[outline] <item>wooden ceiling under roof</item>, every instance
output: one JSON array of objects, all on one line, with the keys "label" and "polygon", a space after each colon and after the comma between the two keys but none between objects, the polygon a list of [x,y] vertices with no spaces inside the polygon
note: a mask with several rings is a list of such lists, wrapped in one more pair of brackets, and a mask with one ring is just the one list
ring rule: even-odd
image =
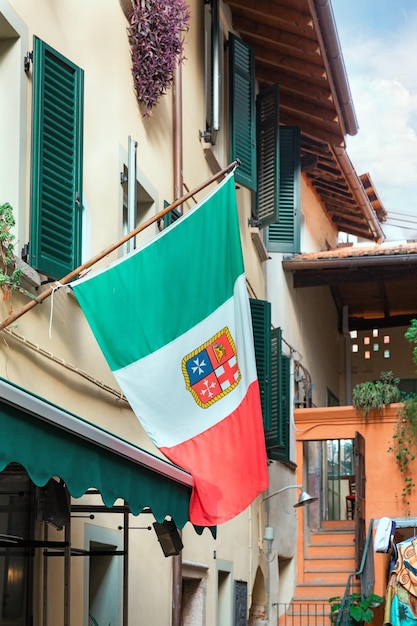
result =
[{"label": "wooden ceiling under roof", "polygon": [[328,287],[331,291],[338,313],[341,330],[345,307],[346,309],[349,330],[360,330],[409,325],[411,319],[417,317],[417,242],[410,243],[363,247],[347,247],[324,252],[295,255],[284,260],[283,267],[285,271],[292,273],[294,288]]},{"label": "wooden ceiling under roof", "polygon": [[349,129],[341,109],[342,105],[337,91],[338,77],[332,76],[323,49],[326,38],[320,28],[317,15],[310,0],[227,0],[232,12],[233,25],[243,39],[254,48],[256,57],[256,76],[261,89],[275,83],[280,84],[280,122],[287,125],[295,125],[301,127],[304,134],[334,145],[344,145],[345,134],[357,132],[353,123]]},{"label": "wooden ceiling under roof", "polygon": [[[233,28],[255,51],[255,71],[260,90],[277,82],[280,87],[280,124],[300,126],[302,137],[302,163],[309,179],[322,201],[327,215],[337,230],[375,241],[383,240],[383,233],[373,206],[345,152],[345,135],[355,135],[358,128],[331,6],[329,0],[225,0],[231,11]],[[386,213],[379,201],[379,217]]]}]

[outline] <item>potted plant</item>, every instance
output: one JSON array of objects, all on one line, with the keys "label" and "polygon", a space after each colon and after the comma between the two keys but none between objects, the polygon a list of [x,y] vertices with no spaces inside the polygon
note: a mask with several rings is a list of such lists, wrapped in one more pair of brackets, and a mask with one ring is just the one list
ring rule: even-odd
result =
[{"label": "potted plant", "polygon": [[392,371],[382,372],[379,379],[375,381],[360,383],[355,386],[353,390],[353,406],[367,417],[370,410],[375,409],[381,410],[386,405],[399,402],[401,398],[401,393],[398,387],[399,379],[395,378]]},{"label": "potted plant", "polygon": [[[349,624],[352,626],[357,626],[357,624],[371,623],[374,616],[374,609],[382,604],[383,598],[376,594],[372,593],[368,595],[364,595],[356,592],[349,595],[347,604],[342,610],[347,612],[348,614],[346,621],[339,622]],[[333,624],[337,623],[338,615],[342,606],[342,596],[337,596],[329,599],[329,602],[331,606],[331,620]]]}]

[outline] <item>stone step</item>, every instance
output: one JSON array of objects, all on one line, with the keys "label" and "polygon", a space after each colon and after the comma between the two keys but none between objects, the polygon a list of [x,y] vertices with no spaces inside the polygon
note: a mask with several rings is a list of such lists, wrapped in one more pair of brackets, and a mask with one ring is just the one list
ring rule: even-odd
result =
[{"label": "stone step", "polygon": [[350,531],[319,531],[319,532],[311,534],[309,544],[312,545],[316,545],[329,544],[333,545],[346,544],[354,545],[354,534]]},{"label": "stone step", "polygon": [[347,544],[340,544],[336,545],[327,543],[328,544],[321,544],[309,545],[306,550],[305,558],[315,558],[338,559],[342,557],[354,557],[355,551],[355,547],[353,543]]},{"label": "stone step", "polygon": [[322,603],[327,603],[330,597],[341,596],[344,594],[347,579],[343,583],[331,582],[326,582],[326,584],[309,582],[311,583],[298,583],[296,587],[293,602],[299,602],[303,603],[307,602]]},{"label": "stone step", "polygon": [[332,583],[346,585],[349,575],[353,571],[350,569],[342,570],[332,569],[331,568],[324,570],[304,570],[304,584],[317,584],[326,585]]},{"label": "stone step", "polygon": [[349,571],[351,574],[355,569],[355,560],[354,556],[339,556],[330,560],[327,556],[318,556],[314,557],[305,557],[304,562],[304,572],[317,571],[326,571],[330,568],[334,571]]}]

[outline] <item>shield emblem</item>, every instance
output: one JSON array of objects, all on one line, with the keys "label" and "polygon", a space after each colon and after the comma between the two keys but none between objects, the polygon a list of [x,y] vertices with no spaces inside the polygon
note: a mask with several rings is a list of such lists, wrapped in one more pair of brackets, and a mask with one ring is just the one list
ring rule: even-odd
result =
[{"label": "shield emblem", "polygon": [[238,385],[241,378],[237,357],[235,344],[228,328],[225,327],[210,339],[191,353],[185,356],[182,361],[182,369],[187,389],[191,392],[197,404],[203,408],[207,408],[230,392]]}]

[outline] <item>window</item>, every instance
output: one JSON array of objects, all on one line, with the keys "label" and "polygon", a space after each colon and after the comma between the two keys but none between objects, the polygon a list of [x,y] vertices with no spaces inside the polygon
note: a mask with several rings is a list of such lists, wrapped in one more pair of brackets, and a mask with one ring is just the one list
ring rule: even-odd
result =
[{"label": "window", "polygon": [[28,82],[22,71],[23,59],[28,49],[27,27],[13,10],[9,4],[2,2],[0,8],[0,135],[2,142],[2,149],[0,153],[0,178],[1,202],[9,202],[13,208],[16,225],[14,232],[17,244],[15,250],[16,255],[27,240],[25,229],[26,222],[24,212],[25,202],[26,166],[27,107]]},{"label": "window", "polygon": [[[32,596],[31,581],[33,574],[33,550],[19,548],[12,543],[8,546],[6,542],[1,549],[0,560],[0,625],[7,625],[22,626],[31,623],[32,608],[31,603]],[[0,475],[0,533],[7,541],[8,536],[22,537],[24,541],[31,541],[33,537],[34,525],[33,486],[28,476],[21,466],[12,463]]]},{"label": "window", "polygon": [[290,452],[289,444],[290,426],[290,371],[291,359],[282,354],[282,334],[280,328],[271,329],[271,305],[268,301],[250,299],[251,306],[256,362],[261,395],[261,400],[268,457],[275,460],[288,461]]},{"label": "window", "polygon": [[55,278],[63,277],[81,264],[82,190],[83,99],[83,71],[35,36],[33,56],[33,109],[32,154],[31,219],[30,263],[40,272]]},{"label": "window", "polygon": [[[121,164],[121,169],[122,211],[122,231],[121,236],[125,236],[135,230],[139,225],[144,223],[155,215],[155,211],[157,203],[157,192],[142,173],[137,167],[136,156],[137,142],[129,136],[128,145],[127,158]],[[148,241],[150,236],[157,234],[157,226],[155,225],[143,230],[127,241],[120,249],[120,254],[123,255],[132,251]]]},{"label": "window", "polygon": [[271,252],[288,252],[295,253],[300,251],[300,186],[301,164],[300,141],[300,129],[296,127],[280,126],[279,131],[279,173],[280,177],[279,182],[278,220],[267,228],[266,239],[267,250]]}]

